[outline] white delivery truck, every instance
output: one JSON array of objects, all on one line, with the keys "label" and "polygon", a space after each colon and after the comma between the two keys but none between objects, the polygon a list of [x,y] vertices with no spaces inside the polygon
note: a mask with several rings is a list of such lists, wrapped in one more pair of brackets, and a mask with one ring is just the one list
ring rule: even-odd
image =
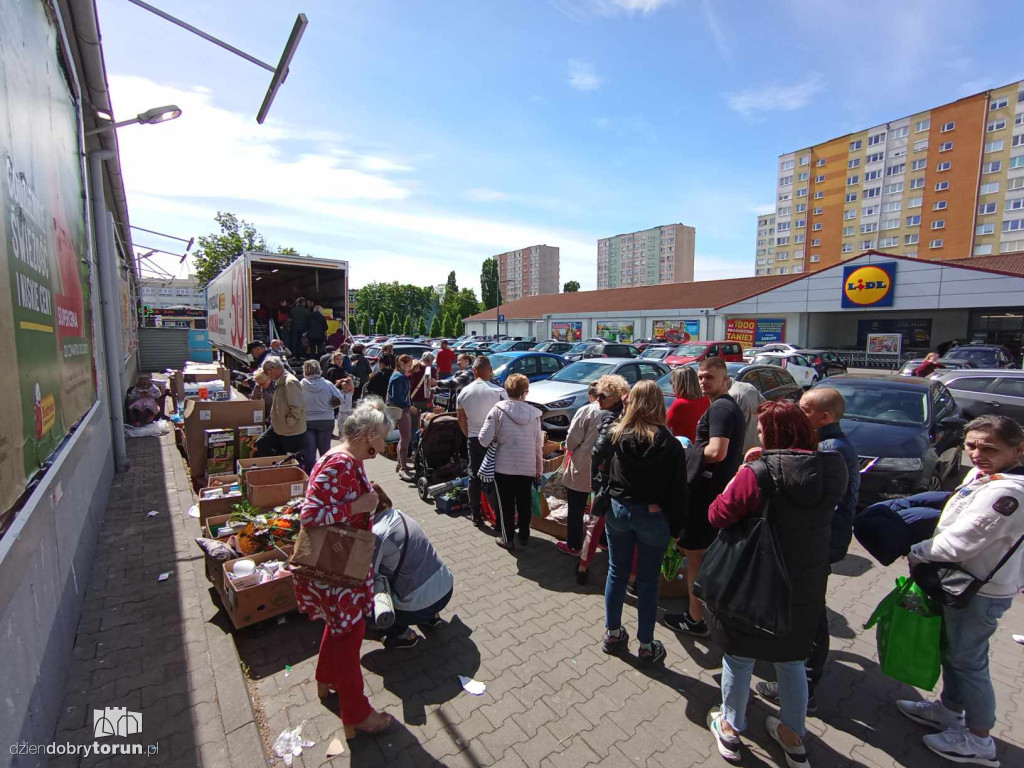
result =
[{"label": "white delivery truck", "polygon": [[208,328],[211,345],[223,353],[224,361],[233,368],[245,368],[250,364],[246,349],[248,342],[258,339],[285,338],[276,323],[276,311],[282,298],[290,307],[297,298],[304,297],[330,311],[328,335],[338,329],[340,323],[347,336],[348,298],[348,261],[296,255],[258,252],[244,252],[207,285]]}]

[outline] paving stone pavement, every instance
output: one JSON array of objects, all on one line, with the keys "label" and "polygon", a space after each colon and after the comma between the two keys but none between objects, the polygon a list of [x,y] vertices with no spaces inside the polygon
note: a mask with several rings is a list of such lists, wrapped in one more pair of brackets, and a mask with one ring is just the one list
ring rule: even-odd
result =
[{"label": "paving stone pavement", "polygon": [[[655,631],[670,653],[664,670],[640,670],[630,661],[602,655],[604,556],[599,555],[586,588],[575,585],[573,560],[555,550],[553,538],[535,532],[529,546],[509,556],[463,518],[438,514],[395,476],[393,463],[378,458],[366,466],[400,508],[416,517],[456,576],[455,595],[442,616],[448,621],[413,649],[385,652],[377,642],[364,642],[362,662],[372,705],[393,713],[402,724],[386,737],[356,739],[337,759],[325,759],[327,743],[341,732],[338,716],[317,699],[313,676],[322,628],[298,613],[233,632],[204,575],[203,562],[192,540],[199,525],[185,513],[193,502],[182,460],[169,437],[129,441],[133,470],[115,480],[88,587],[56,740],[82,744],[92,740],[92,707],[121,706],[144,713],[144,743],[161,745],[156,757],[50,761],[54,765],[193,765],[255,768],[267,764],[268,743],[283,730],[304,723],[303,734],[317,743],[293,761],[296,766],[612,766],[723,766],[704,723],[709,710],[720,703],[720,653],[705,642],[680,637],[660,625]],[[893,701],[921,694],[879,673],[873,632],[860,629],[902,568],[878,566],[856,543],[828,585],[833,662],[818,693],[819,715],[808,719],[810,757],[815,768],[929,767],[942,763],[920,744],[923,729],[896,714]],[[1024,766],[1024,649],[1011,641],[1010,632],[1024,632],[1024,606],[1018,598],[993,641],[992,670],[998,701],[997,736],[1003,767]],[[764,717],[775,710],[751,695],[745,766],[784,766],[781,752],[764,733]],[[482,697],[463,692],[457,675],[473,676],[488,686]],[[623,623],[635,638],[636,608],[629,597]],[[251,678],[255,718],[244,685],[239,659]],[[768,664],[754,670],[758,680],[772,673]],[[679,610],[680,601],[662,601],[661,608]],[[173,574],[167,582],[155,580],[165,570]]]}]

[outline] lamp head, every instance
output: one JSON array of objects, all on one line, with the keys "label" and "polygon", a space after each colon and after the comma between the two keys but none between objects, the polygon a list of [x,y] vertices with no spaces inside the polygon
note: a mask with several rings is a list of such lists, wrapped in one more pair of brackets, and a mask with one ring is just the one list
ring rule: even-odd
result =
[{"label": "lamp head", "polygon": [[139,122],[145,124],[155,124],[175,119],[181,116],[182,111],[177,105],[169,105],[153,108],[142,113],[137,116]]}]

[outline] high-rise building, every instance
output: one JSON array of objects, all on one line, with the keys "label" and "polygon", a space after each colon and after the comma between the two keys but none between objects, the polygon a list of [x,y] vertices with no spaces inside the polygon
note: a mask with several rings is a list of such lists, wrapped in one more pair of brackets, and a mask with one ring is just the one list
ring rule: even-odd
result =
[{"label": "high-rise building", "polygon": [[694,265],[695,228],[681,224],[672,224],[627,234],[622,234],[598,240],[597,279],[597,288],[601,289],[686,282],[693,282]]},{"label": "high-rise building", "polygon": [[498,275],[502,301],[509,302],[528,296],[559,293],[559,248],[546,245],[536,245],[500,254],[495,257],[498,262]]},{"label": "high-rise building", "polygon": [[195,277],[172,279],[146,278],[140,279],[140,295],[143,305],[152,308],[185,307],[193,309],[206,309],[206,294],[204,289],[198,287],[198,282]]},{"label": "high-rise building", "polygon": [[756,274],[757,276],[774,274],[775,230],[775,213],[769,213],[758,216],[757,227]]},{"label": "high-rise building", "polygon": [[921,259],[947,260],[1024,250],[1024,80],[780,156],[778,168],[775,234],[774,274],[790,274],[830,266],[871,248]]}]

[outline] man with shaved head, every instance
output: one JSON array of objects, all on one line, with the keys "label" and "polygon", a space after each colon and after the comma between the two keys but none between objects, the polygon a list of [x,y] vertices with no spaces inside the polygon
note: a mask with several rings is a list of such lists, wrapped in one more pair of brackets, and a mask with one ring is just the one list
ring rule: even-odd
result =
[{"label": "man with shaved head", "polygon": [[[848,481],[845,491],[834,513],[831,526],[830,563],[835,565],[845,557],[851,540],[860,487],[859,458],[848,438],[841,429],[840,422],[844,414],[845,404],[841,394],[836,390],[826,387],[814,387],[802,396],[799,405],[817,431],[819,451],[832,451],[841,454],[847,466]],[[815,710],[814,690],[823,675],[829,649],[829,630],[827,617],[824,612],[807,663],[807,670],[809,693],[808,712]],[[761,682],[755,688],[763,698],[779,704],[778,684],[774,682]]]}]

